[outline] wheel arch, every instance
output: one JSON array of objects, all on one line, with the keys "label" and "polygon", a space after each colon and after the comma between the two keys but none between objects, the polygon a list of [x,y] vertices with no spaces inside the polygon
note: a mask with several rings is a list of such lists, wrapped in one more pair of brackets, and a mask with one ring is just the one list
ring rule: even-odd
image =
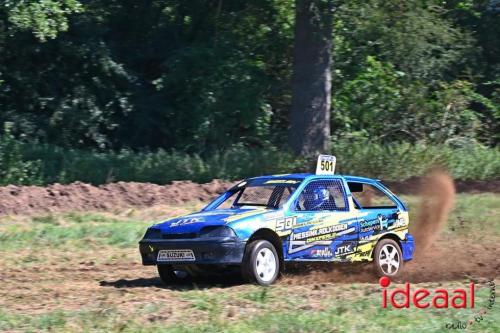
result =
[{"label": "wheel arch", "polygon": [[245,252],[249,244],[256,240],[265,240],[270,242],[275,248],[278,254],[279,259],[280,263],[280,271],[284,269],[284,265],[283,242],[276,232],[268,228],[261,228],[254,232],[249,238],[246,245]]},{"label": "wheel arch", "polygon": [[389,234],[384,234],[383,236],[379,238],[373,247],[371,255],[372,259],[374,258],[375,249],[378,243],[383,240],[386,239],[390,239],[395,241],[398,245],[401,252],[402,254],[403,250],[401,242],[402,241],[398,235],[391,233],[387,233]]}]

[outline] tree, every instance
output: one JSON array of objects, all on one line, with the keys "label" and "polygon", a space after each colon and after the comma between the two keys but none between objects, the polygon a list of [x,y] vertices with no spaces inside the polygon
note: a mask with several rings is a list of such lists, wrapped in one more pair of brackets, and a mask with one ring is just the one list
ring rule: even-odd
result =
[{"label": "tree", "polygon": [[38,39],[42,41],[55,38],[59,32],[68,30],[68,16],[73,13],[79,13],[83,11],[82,5],[77,0],[47,0],[43,1],[27,0],[22,1],[18,0],[6,0],[3,6],[7,10],[9,20],[13,25],[13,29],[31,30]]},{"label": "tree", "polygon": [[292,149],[296,154],[305,155],[310,155],[326,151],[328,147],[330,136],[331,73],[332,31],[333,0],[296,0],[296,17],[292,86],[291,124],[289,141]]}]

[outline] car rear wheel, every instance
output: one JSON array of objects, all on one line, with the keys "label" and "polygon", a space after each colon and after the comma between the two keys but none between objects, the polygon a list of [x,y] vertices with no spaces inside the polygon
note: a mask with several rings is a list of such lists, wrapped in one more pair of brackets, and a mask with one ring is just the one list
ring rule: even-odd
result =
[{"label": "car rear wheel", "polygon": [[276,280],[279,274],[280,264],[279,257],[276,250],[272,244],[265,240],[256,240],[249,244],[246,251],[242,266],[243,277],[250,282],[265,286],[273,284]]},{"label": "car rear wheel", "polygon": [[402,253],[398,243],[391,239],[382,239],[376,246],[374,252],[374,258],[375,268],[379,276],[383,276],[394,277],[398,276],[402,270],[403,264]]}]

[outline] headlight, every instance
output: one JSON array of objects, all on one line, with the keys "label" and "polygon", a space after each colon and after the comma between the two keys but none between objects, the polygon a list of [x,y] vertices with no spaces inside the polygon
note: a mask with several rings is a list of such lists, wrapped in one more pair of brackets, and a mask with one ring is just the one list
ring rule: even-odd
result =
[{"label": "headlight", "polygon": [[146,239],[158,239],[162,237],[161,230],[156,228],[151,227],[149,228],[148,228],[143,238]]},{"label": "headlight", "polygon": [[199,236],[200,238],[213,237],[236,237],[234,230],[229,227],[225,226],[207,226],[209,227],[205,227],[200,231]]}]

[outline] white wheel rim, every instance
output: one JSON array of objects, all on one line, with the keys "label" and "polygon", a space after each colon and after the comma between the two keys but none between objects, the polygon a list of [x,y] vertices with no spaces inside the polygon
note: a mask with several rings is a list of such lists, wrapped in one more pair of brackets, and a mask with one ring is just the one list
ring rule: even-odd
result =
[{"label": "white wheel rim", "polygon": [[398,252],[394,245],[386,244],[382,248],[379,254],[379,265],[383,272],[388,275],[394,275],[398,272],[400,265],[400,257]]},{"label": "white wheel rim", "polygon": [[257,274],[262,281],[267,282],[271,281],[276,273],[277,265],[277,261],[275,256],[273,252],[268,248],[263,248],[257,252],[255,265]]}]

